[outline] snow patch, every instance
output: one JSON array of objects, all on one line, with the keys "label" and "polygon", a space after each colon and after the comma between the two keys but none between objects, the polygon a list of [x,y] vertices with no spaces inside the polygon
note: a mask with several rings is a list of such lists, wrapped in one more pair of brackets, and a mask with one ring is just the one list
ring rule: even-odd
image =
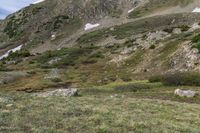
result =
[{"label": "snow patch", "polygon": [[32,4],[37,4],[45,1],[46,0],[37,0],[37,1]]},{"label": "snow patch", "polygon": [[130,13],[134,11],[134,8],[133,8],[129,10],[128,13]]},{"label": "snow patch", "polygon": [[84,31],[89,30],[95,28],[101,25],[97,23],[98,24],[94,24],[88,23],[86,24],[84,29],[86,30]]},{"label": "snow patch", "polygon": [[200,8],[196,7],[192,12],[200,13]]},{"label": "snow patch", "polygon": [[4,55],[0,56],[0,60],[2,60],[4,58],[8,57],[11,52],[13,53],[18,51],[21,50],[22,46],[22,45],[18,46],[17,47],[10,50],[5,53]]}]

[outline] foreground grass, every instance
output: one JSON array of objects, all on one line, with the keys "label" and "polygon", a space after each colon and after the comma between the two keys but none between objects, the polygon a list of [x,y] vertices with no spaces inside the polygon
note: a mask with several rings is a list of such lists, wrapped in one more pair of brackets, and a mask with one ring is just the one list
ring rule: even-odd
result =
[{"label": "foreground grass", "polygon": [[[185,104],[183,99],[177,98],[173,95],[174,88],[170,87],[164,87],[159,84],[149,84],[150,89],[146,90],[140,90],[132,92],[122,92],[114,91],[113,88],[119,85],[125,85],[128,83],[114,83],[103,87],[81,90],[81,96],[69,98],[63,97],[53,97],[45,98],[33,97],[29,94],[20,92],[0,92],[0,132],[37,132],[41,133],[46,132],[60,133],[65,132],[95,132],[104,133],[108,132],[119,133],[125,132],[148,133],[152,132],[155,133],[167,132],[186,133],[196,133],[200,132],[200,111],[200,104],[191,104],[188,100]],[[155,96],[168,97],[168,99],[163,100]],[[137,83],[147,84],[145,80]],[[194,98],[198,101],[199,97]]]}]

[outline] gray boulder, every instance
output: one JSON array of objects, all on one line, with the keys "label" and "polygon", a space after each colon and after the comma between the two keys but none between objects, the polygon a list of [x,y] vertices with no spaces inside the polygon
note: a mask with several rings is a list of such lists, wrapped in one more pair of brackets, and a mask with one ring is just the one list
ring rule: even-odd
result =
[{"label": "gray boulder", "polygon": [[197,92],[189,90],[186,90],[176,89],[174,93],[176,95],[181,96],[179,97],[184,97],[191,98],[197,95]]},{"label": "gray boulder", "polygon": [[58,89],[51,91],[44,92],[40,93],[37,93],[33,94],[33,96],[44,97],[61,96],[66,97],[78,96],[78,90],[76,88],[72,88],[66,89],[60,88],[62,89]]}]

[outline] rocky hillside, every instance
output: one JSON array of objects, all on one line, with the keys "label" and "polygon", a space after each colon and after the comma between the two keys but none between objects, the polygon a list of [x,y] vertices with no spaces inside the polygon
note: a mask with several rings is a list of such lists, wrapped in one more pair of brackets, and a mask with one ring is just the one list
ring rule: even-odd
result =
[{"label": "rocky hillside", "polygon": [[[100,1],[96,0],[47,0],[27,7],[9,16],[0,23],[0,39],[1,67],[2,71],[19,71],[33,73],[26,80],[27,85],[19,83],[19,89],[35,88],[40,89],[57,84],[51,78],[46,81],[46,75],[51,74],[59,80],[59,84],[63,84],[68,83],[76,86],[99,85],[119,80],[124,80],[145,79],[153,74],[159,74],[177,71],[200,71],[199,41],[198,40],[200,16],[198,12],[194,12],[200,5],[199,0],[168,0],[164,1],[160,0],[104,0]],[[30,83],[34,79],[38,81],[38,85]],[[195,42],[193,38],[197,38]],[[53,71],[56,70],[56,75]]]},{"label": "rocky hillside", "polygon": [[[96,0],[78,0],[74,1],[68,0],[47,0],[37,4],[32,5],[17,12],[9,16],[2,22],[0,35],[1,49],[10,46],[14,46],[22,44],[27,45],[27,47],[31,49],[36,48],[33,52],[41,52],[51,49],[55,49],[62,45],[68,45],[73,37],[84,33],[84,28],[85,24],[90,23],[99,23],[102,29],[104,27],[109,27],[118,24],[125,23],[129,21],[133,18],[166,14],[185,12],[190,12],[200,4],[197,0],[179,0],[171,1],[173,0],[168,0],[164,2],[161,0],[155,0],[151,1],[145,0],[104,0],[100,1]],[[53,42],[51,40],[52,35],[56,35],[57,40]],[[41,51],[41,46],[43,46],[43,50]]]},{"label": "rocky hillside", "polygon": [[[0,41],[2,42],[1,48],[4,48],[12,43],[18,44],[25,44],[29,47],[36,47],[43,44],[47,42],[46,47],[51,44],[55,45],[50,42],[52,34],[56,34],[60,38],[64,39],[76,32],[83,27],[87,23],[94,23],[98,21],[102,20],[106,17],[114,17],[118,18],[123,13],[123,9],[128,3],[121,0],[113,0],[109,1],[105,0],[100,1],[90,0],[77,0],[73,1],[69,0],[52,0],[50,1],[48,0],[38,4],[32,5],[17,12],[9,16],[2,22],[1,35]],[[131,3],[133,2],[128,2]]]}]

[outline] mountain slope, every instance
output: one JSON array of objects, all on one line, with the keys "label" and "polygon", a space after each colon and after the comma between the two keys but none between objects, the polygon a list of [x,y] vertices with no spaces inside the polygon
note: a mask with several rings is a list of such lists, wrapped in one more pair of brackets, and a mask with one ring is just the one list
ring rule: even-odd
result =
[{"label": "mountain slope", "polygon": [[[131,1],[127,0],[124,1],[120,0],[101,1],[93,0],[89,0],[82,1],[78,0],[74,1],[66,0],[54,0],[50,1],[48,0],[32,6],[25,8],[14,14],[9,16],[6,20],[3,21],[0,41],[2,41],[1,47],[5,48],[7,46],[17,45],[21,44],[25,44],[31,48],[36,48],[34,52],[40,51],[41,47],[37,48],[38,46],[42,45],[44,49],[56,49],[60,46],[66,46],[66,43],[70,43],[70,39],[65,40],[63,43],[63,39],[69,37],[77,36],[78,34],[86,32],[83,30],[86,23],[100,23],[101,28],[106,27],[112,26],[118,24],[125,23],[132,20],[127,18],[132,16],[138,12],[144,12],[139,10],[145,10],[144,14],[139,16],[143,17],[147,16],[153,13],[155,16],[157,11],[160,15],[165,14],[159,10],[163,8],[167,10],[177,6],[181,8],[182,12],[191,12],[194,8],[200,4],[197,0],[183,0],[185,1],[175,0],[177,1],[170,0],[163,2],[159,0],[150,1],[144,0],[135,0]],[[56,35],[58,39],[52,43],[50,40],[52,35]],[[178,9],[174,9],[173,13],[179,12]],[[149,12],[147,15],[145,12]],[[133,11],[129,13],[132,9]]]},{"label": "mountain slope", "polygon": [[[200,14],[194,13],[186,7],[198,6],[198,2],[194,0],[189,2],[188,0],[182,1],[177,0],[175,1],[170,0],[163,2],[159,0],[149,1],[142,0],[134,1],[129,1],[115,0],[105,1],[88,0],[82,1],[58,0],[48,1],[48,0],[38,4],[32,5],[23,9],[18,12],[7,17],[1,24],[1,52],[3,53],[8,50],[22,44],[23,46],[21,51],[12,54],[7,58],[2,60],[2,67],[13,70],[30,71],[37,69],[42,72],[35,75],[39,80],[53,68],[58,68],[63,75],[61,77],[64,83],[69,82],[75,85],[85,86],[90,85],[101,85],[101,83],[111,82],[117,80],[126,80],[124,77],[131,77],[127,80],[140,79],[145,79],[150,76],[152,72],[159,74],[178,70],[182,71],[199,70],[198,60],[199,58],[197,50],[191,42],[192,39],[199,31]],[[185,13],[179,13],[156,15],[162,9],[170,9],[178,6]],[[133,19],[131,17],[134,13],[147,8],[148,14],[144,13],[141,18]],[[87,23],[100,24],[100,26],[90,30],[84,30],[84,27]],[[28,83],[34,76],[27,81],[30,88],[42,88],[45,86],[39,87]],[[87,75],[95,72],[96,74],[85,81]],[[117,69],[118,73],[114,74]]]},{"label": "mountain slope", "polygon": [[[71,132],[96,132],[103,133],[134,132],[139,133],[148,132],[163,133],[161,132],[196,133],[200,131],[199,107],[200,101],[200,54],[200,13],[191,11],[200,9],[200,4],[199,0],[46,0],[40,3],[29,6],[9,16],[4,20],[0,21],[0,56],[0,99],[0,132]],[[194,97],[184,97],[177,95],[178,89],[182,92],[196,93]],[[74,89],[77,97],[66,97]]]}]

